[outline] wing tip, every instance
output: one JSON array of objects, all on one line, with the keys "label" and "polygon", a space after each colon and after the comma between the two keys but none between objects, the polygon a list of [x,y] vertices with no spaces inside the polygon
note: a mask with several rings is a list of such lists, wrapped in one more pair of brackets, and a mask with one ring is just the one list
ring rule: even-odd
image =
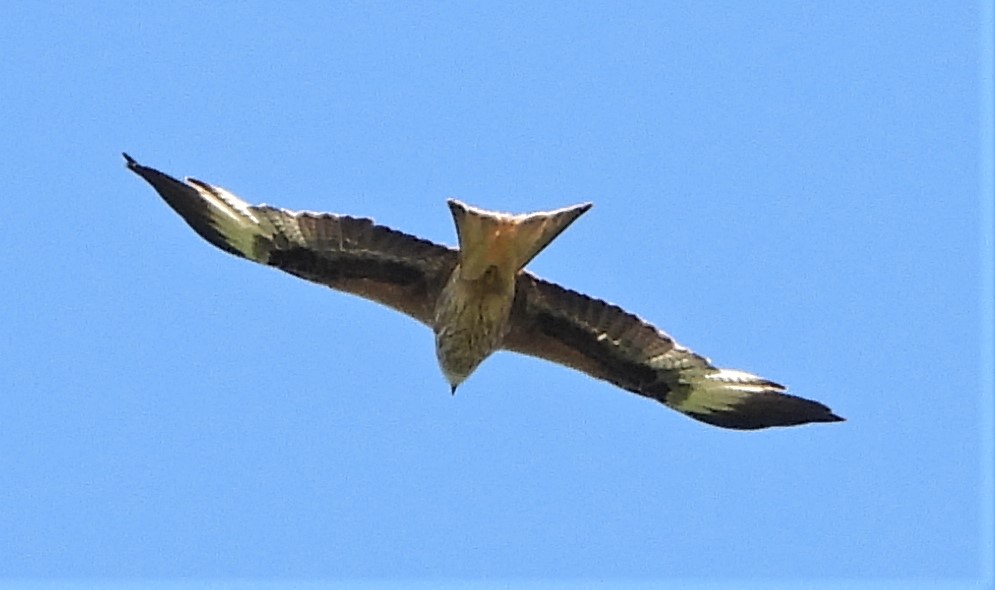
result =
[{"label": "wing tip", "polygon": [[167,205],[183,218],[186,223],[199,235],[217,248],[236,256],[251,259],[255,241],[257,235],[252,229],[246,230],[246,224],[254,220],[245,216],[246,204],[232,194],[229,199],[219,193],[220,189],[199,181],[185,183],[155,169],[140,164],[127,153],[122,153],[128,169],[144,179],[158,194]]},{"label": "wing tip", "polygon": [[824,420],[821,420],[821,422],[844,422],[848,420],[836,414],[831,411],[829,411]]},{"label": "wing tip", "polygon": [[751,395],[725,409],[710,411],[685,411],[684,413],[697,420],[717,427],[739,430],[756,430],[774,427],[788,427],[808,424],[845,422],[846,420],[821,403],[788,394],[772,393],[761,393]]},{"label": "wing tip", "polygon": [[142,167],[137,161],[126,152],[121,153],[126,162],[126,166],[129,170],[136,171]]}]

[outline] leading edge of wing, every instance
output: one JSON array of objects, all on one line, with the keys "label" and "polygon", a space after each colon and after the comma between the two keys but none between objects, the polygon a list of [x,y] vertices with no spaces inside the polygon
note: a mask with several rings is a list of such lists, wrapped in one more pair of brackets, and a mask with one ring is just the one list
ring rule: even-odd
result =
[{"label": "leading edge of wing", "polygon": [[124,153],[128,168],[146,180],[172,209],[177,212],[196,233],[213,245],[231,254],[280,269],[301,278],[382,303],[428,324],[431,320],[435,298],[456,263],[456,250],[387,227],[374,224],[372,220],[326,213],[298,212],[262,205],[252,206],[223,188],[190,178],[183,182],[152,168],[145,167]]},{"label": "leading edge of wing", "polygon": [[715,367],[705,358],[681,346],[668,335],[645,321],[617,306],[540,279],[529,273],[519,275],[511,329],[505,347],[510,350],[565,365],[634,393],[660,402],[697,420],[720,427],[746,430],[820,422],[844,421],[824,404],[789,394],[784,386],[749,373]]}]

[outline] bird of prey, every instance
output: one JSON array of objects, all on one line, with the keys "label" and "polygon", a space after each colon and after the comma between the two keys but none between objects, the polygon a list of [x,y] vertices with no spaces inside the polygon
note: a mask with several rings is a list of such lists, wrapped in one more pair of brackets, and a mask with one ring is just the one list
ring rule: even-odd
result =
[{"label": "bird of prey", "polygon": [[656,401],[707,424],[738,430],[843,421],[823,404],[786,393],[786,387],[746,372],[715,367],[709,360],[676,343],[669,335],[621,308],[536,277],[523,267],[592,205],[584,204],[548,212],[512,215],[479,209],[455,200],[448,201],[458,237],[457,250],[375,224],[372,220],[328,213],[296,212],[264,205],[252,206],[223,188],[190,178],[183,182],[137,162],[125,153],[128,168],[146,180],[198,235],[230,254],[277,268],[298,277],[373,300],[414,318],[434,330],[437,359],[452,392],[494,351],[505,349],[562,364]]}]

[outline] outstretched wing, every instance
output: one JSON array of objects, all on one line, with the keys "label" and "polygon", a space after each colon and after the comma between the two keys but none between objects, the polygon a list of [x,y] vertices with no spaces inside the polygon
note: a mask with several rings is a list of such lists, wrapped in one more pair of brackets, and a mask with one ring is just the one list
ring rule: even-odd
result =
[{"label": "outstretched wing", "polygon": [[295,276],[382,303],[427,324],[431,324],[435,300],[456,264],[458,253],[454,250],[383,226],[375,225],[372,220],[324,213],[294,212],[263,205],[251,206],[226,190],[194,179],[182,182],[154,169],[143,166],[124,153],[128,168],[146,180],[159,194],[199,235],[218,248],[237,256],[278,268]]},{"label": "outstretched wing", "polygon": [[679,345],[669,336],[648,323],[618,307],[539,279],[529,273],[521,273],[518,279],[509,335],[505,341],[505,348],[565,365],[614,384],[629,391],[658,401],[695,419],[717,426],[736,429],[751,429],[843,420],[823,404],[788,394],[784,386],[745,372],[716,368],[705,358]]}]

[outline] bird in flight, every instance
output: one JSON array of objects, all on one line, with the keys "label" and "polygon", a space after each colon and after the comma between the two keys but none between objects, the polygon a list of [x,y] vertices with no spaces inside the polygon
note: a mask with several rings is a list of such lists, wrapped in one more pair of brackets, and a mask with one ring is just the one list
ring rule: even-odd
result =
[{"label": "bird in flight", "polygon": [[745,430],[843,420],[823,404],[789,394],[782,385],[743,371],[718,368],[652,325],[614,305],[540,279],[523,267],[590,207],[589,203],[547,212],[513,215],[479,209],[452,199],[447,202],[456,226],[459,247],[454,249],[375,224],[372,220],[328,213],[296,212],[264,205],[252,206],[223,188],[190,178],[183,182],[125,156],[127,167],[148,182],[196,233],[222,251],[282,270],[301,278],[381,303],[414,318],[433,329],[438,363],[453,392],[494,351],[505,349],[562,364],[663,404],[701,422],[725,428]]}]

